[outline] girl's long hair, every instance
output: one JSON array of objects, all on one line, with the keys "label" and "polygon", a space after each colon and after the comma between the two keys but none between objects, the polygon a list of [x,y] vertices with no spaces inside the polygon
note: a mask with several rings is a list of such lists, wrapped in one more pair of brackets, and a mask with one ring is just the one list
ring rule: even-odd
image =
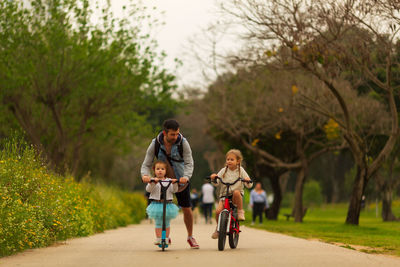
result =
[{"label": "girl's long hair", "polygon": [[[240,173],[241,163],[243,159],[243,156],[240,150],[236,149],[230,149],[226,154],[226,158],[229,154],[233,154],[235,155],[237,160],[239,161],[238,172],[239,170],[239,176],[240,178]],[[225,175],[228,169],[228,167],[226,164],[224,175],[223,173],[223,178],[225,178]]]}]

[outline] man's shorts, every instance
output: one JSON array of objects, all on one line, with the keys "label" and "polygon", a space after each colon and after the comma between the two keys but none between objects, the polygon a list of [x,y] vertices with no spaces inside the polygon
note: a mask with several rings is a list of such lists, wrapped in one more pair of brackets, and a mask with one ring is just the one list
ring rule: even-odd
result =
[{"label": "man's shorts", "polygon": [[190,192],[190,182],[183,191],[175,193],[176,199],[177,197],[178,204],[180,207],[185,208],[191,207]]}]

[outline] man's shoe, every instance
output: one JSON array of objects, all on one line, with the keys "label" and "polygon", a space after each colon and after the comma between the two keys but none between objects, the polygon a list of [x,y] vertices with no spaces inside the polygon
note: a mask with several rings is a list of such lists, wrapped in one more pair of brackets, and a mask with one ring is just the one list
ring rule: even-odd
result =
[{"label": "man's shoe", "polygon": [[189,244],[191,248],[195,249],[199,249],[199,246],[196,240],[192,237],[188,237],[187,241]]}]

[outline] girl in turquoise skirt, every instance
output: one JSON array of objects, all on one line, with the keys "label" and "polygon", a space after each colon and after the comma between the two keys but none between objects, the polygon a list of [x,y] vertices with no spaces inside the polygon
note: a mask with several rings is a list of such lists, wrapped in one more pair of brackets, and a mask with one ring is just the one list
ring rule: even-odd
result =
[{"label": "girl in turquoise skirt", "polygon": [[172,203],[173,193],[178,192],[178,184],[176,183],[177,179],[171,179],[166,177],[167,164],[162,161],[156,161],[153,166],[153,168],[155,175],[154,179],[155,183],[149,183],[146,187],[146,191],[150,193],[149,199],[151,200],[151,204],[147,207],[146,211],[149,217],[155,221],[155,229],[156,239],[154,243],[155,245],[159,245],[161,241],[162,226],[163,212],[163,199],[161,199],[161,185],[157,182],[160,180],[172,180],[173,183],[168,187],[166,194],[167,203],[166,208],[166,216],[165,220],[166,228],[166,236],[169,244],[171,244],[171,239],[169,238],[170,228],[170,220],[177,217],[179,209],[176,205]]}]

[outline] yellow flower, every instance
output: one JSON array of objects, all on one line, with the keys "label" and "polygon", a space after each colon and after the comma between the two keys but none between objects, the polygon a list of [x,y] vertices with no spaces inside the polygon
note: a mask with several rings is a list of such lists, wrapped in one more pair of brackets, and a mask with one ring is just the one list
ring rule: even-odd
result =
[{"label": "yellow flower", "polygon": [[256,140],[255,138],[251,144],[252,146],[256,146],[259,141],[258,137]]},{"label": "yellow flower", "polygon": [[295,95],[298,91],[299,90],[297,86],[296,85],[292,85],[292,94]]},{"label": "yellow flower", "polygon": [[283,131],[280,131],[275,134],[275,138],[279,140],[281,139],[281,132]]},{"label": "yellow flower", "polygon": [[339,125],[334,119],[330,118],[326,124],[324,125],[324,129],[327,137],[329,141],[330,140],[336,139],[338,138],[340,134],[340,130]]},{"label": "yellow flower", "polygon": [[283,108],[279,108],[278,110],[280,113],[284,111],[284,109]]}]

